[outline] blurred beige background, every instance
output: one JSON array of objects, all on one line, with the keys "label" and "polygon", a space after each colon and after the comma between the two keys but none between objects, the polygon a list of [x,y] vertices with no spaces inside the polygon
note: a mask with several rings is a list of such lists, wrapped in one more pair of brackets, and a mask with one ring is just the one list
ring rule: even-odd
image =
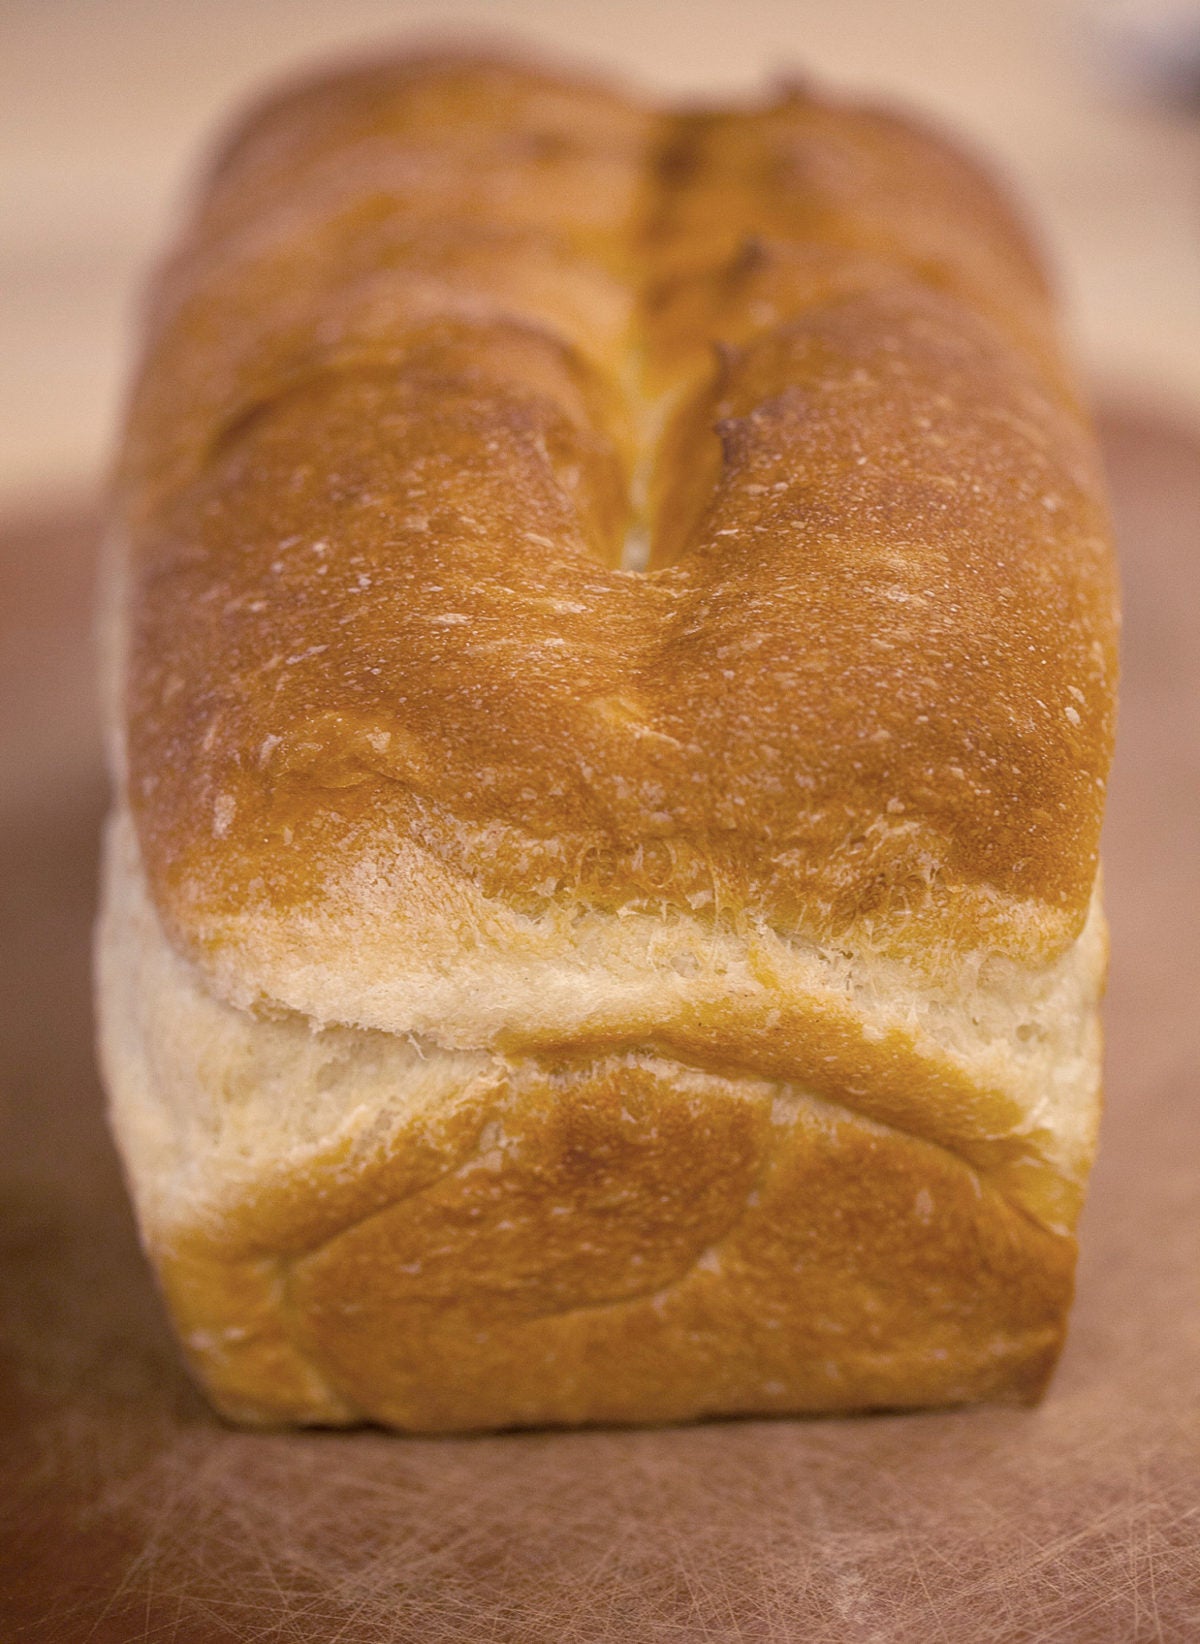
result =
[{"label": "blurred beige background", "polygon": [[796,65],[839,84],[911,100],[953,124],[997,158],[1029,200],[1057,270],[1079,348],[1098,394],[1200,424],[1200,119],[1138,91],[1127,50],[1131,19],[1197,16],[1196,4],[1083,0],[448,0],[0,0],[0,370],[0,507],[8,511],[90,490],[103,472],[133,346],[135,295],[215,123],[263,79],[317,55],[428,30],[523,36],[668,93],[745,91]]}]

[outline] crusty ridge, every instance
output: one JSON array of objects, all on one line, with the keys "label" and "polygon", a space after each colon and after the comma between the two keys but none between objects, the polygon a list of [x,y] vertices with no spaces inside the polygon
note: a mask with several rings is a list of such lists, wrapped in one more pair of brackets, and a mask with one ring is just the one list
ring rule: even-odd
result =
[{"label": "crusty ridge", "polygon": [[[464,882],[516,911],[667,909],[907,957],[943,976],[979,947],[1039,966],[1060,955],[1080,931],[1091,893],[1111,723],[1114,615],[1107,528],[1091,442],[1060,365],[1041,279],[1019,230],[975,168],[907,123],[792,93],[761,110],[660,116],[604,92],[496,63],[434,58],[351,73],[269,107],[228,152],[188,240],[160,284],[125,469],[134,583],[129,685],[130,792],[151,884],[175,941],[266,974],[277,922],[330,898],[373,918],[365,865],[418,842]],[[630,526],[651,537],[645,575],[620,565]]]}]

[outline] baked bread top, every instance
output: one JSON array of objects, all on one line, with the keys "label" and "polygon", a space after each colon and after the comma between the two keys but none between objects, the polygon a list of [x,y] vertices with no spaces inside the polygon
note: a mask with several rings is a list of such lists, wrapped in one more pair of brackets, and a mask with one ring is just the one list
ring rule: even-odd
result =
[{"label": "baked bread top", "polygon": [[[276,96],[232,138],[155,293],[120,478],[128,625],[121,639],[125,783],[153,901],[172,941],[232,1003],[432,1038],[447,1047],[665,1043],[697,1064],[866,1087],[885,1106],[981,1152],[1034,1113],[1079,1047],[1079,999],[1094,989],[1104,938],[1089,916],[1113,720],[1116,614],[1109,532],[1094,444],[1059,349],[1040,267],[1003,198],[975,165],[911,122],[791,89],[763,107],[660,113],[601,87],[498,60],[436,54],[348,71]],[[1053,1118],[1052,1188],[1028,1134],[1007,1156],[1036,1215],[1069,1222],[1090,1141]],[[843,1027],[788,1029],[787,1008],[820,970],[825,999],[844,994]]]}]

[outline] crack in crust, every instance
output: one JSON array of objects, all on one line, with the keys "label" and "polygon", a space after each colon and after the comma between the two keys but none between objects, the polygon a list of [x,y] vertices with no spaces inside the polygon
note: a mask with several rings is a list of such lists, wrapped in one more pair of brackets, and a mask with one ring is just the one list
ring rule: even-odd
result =
[{"label": "crack in crust", "polygon": [[[797,976],[733,944],[712,977],[679,971],[634,935],[628,953],[601,944],[581,954],[579,976],[535,969],[526,985],[481,1008],[495,970],[460,966],[465,1015],[436,993],[430,1002],[423,973],[390,978],[399,1009],[373,1025],[365,1007],[372,989],[349,973],[346,1016],[333,1022],[268,999],[248,1011],[213,989],[203,972],[172,949],[150,899],[129,820],[117,818],[109,832],[106,850],[104,945],[141,1041],[208,1046],[207,1059],[240,1094],[236,1108],[195,1091],[195,1075],[184,1059],[160,1054],[153,1082],[172,1091],[176,1121],[199,1130],[205,1150],[230,1127],[232,1155],[211,1177],[235,1204],[243,1188],[245,1139],[271,1135],[287,1105],[303,1106],[287,1084],[328,1086],[332,1100],[362,1056],[378,1068],[364,1094],[378,1114],[353,1156],[367,1161],[392,1110],[386,1078],[475,1093],[551,1076],[576,1077],[606,1057],[669,1063],[682,1073],[796,1089],[957,1153],[1032,1219],[1058,1232],[1072,1229],[1094,1140],[1100,1045],[1095,1015],[1107,946],[1099,908],[1075,951],[1048,977],[1008,975],[992,999],[970,972],[965,1023],[950,1000],[924,996],[912,979],[878,974],[867,960],[809,965]],[[313,1137],[340,1137],[344,1110],[326,1103]],[[323,952],[322,932],[295,932],[300,947]],[[321,1044],[333,1058],[331,1077],[309,1064]],[[1032,1021],[1042,1043],[1022,1044],[1021,1028]],[[195,1149],[183,1129],[175,1152]],[[224,1212],[218,1196],[207,1212],[218,1220]],[[285,1132],[284,1151],[293,1152],[297,1138]],[[436,968],[437,951],[422,958]]]}]

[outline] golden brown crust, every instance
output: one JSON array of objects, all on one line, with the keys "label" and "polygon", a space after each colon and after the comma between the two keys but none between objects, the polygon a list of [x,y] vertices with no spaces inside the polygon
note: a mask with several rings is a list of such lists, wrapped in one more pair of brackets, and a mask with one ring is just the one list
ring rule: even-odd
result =
[{"label": "golden brown crust", "polygon": [[[153,929],[115,943],[111,977],[164,939],[196,966],[152,1023],[113,1028],[110,1080],[155,1101],[153,1069],[189,989],[219,1001],[488,1057],[518,1151],[492,1182],[522,1231],[476,1245],[464,1230],[487,1222],[478,1163],[366,1211],[368,1172],[333,1191],[318,1165],[297,1167],[289,1195],[333,1206],[336,1233],[294,1250],[264,1177],[214,1212],[222,1155],[205,1141],[174,1220],[142,1208],[184,1334],[226,1409],[243,1416],[344,1420],[357,1411],[418,1428],[548,1420],[668,1419],[709,1410],[862,1407],[1038,1391],[1062,1337],[1079,1200],[1094,1138],[1103,928],[1096,901],[1097,847],[1114,712],[1115,590],[1101,480],[1035,256],[995,186],[942,141],[897,118],[792,91],[758,110],[657,113],[600,87],[497,60],[432,55],[329,76],[269,102],[228,145],[187,235],[157,284],[121,471],[124,794],[138,841],[119,852],[114,908],[151,896]],[[612,1237],[670,1268],[707,1212],[692,1176],[737,1199],[742,1145],[776,1200],[721,1237],[721,1278],[703,1264],[630,1296],[591,1296],[589,1194],[616,1157]],[[621,1128],[619,1093],[679,1131],[673,1165]],[[402,1246],[428,1260],[445,1234],[440,1300],[399,1278]],[[545,1263],[555,1182],[568,1194],[561,1296]],[[220,1104],[219,1082],[197,1049],[189,1101]],[[600,1239],[595,1271],[611,1279],[627,1258]],[[591,1136],[574,1186],[572,1124]],[[220,1354],[196,1347],[232,1318]]]},{"label": "golden brown crust", "polygon": [[[578,1423],[676,1421],[709,1414],[897,1408],[1040,1395],[1060,1349],[1074,1267],[1075,1240],[1038,1229],[950,1155],[837,1110],[773,1095],[769,1086],[692,1082],[677,1066],[615,1059],[578,1070],[538,1069],[484,1108],[460,1114],[467,1159],[409,1197],[384,1190],[380,1209],[362,1215],[369,1174],[330,1205],[325,1166],[303,1184],[311,1204],[325,1187],[323,1214],[346,1222],[316,1245],[269,1258],[207,1251],[203,1240],[161,1250],[165,1284],[182,1337],[225,1412],[240,1420],[373,1420],[415,1431]],[[242,1219],[247,1244],[276,1226],[263,1206]]]},{"label": "golden brown crust", "polygon": [[[718,881],[723,902],[785,929],[827,934],[865,923],[877,946],[984,939],[1025,959],[1059,952],[1079,929],[1090,893],[1112,722],[1113,594],[1103,502],[1090,440],[1054,366],[1048,312],[1026,248],[964,162],[906,128],[794,96],[763,112],[659,122],[609,99],[560,146],[562,111],[582,95],[506,71],[432,64],[332,83],[253,125],[221,170],[214,200],[257,200],[247,247],[211,201],[167,289],[132,418],[126,492],[135,532],[130,701],[132,794],[154,887],[180,941],[194,940],[183,901],[241,902],[253,881],[278,902],[306,897],[363,815],[399,836],[418,829],[448,863],[522,905],[551,882],[556,899],[612,908],[656,898],[687,906]],[[655,403],[633,391],[630,312],[641,289],[641,332],[658,359],[659,393],[688,389],[648,484],[658,522],[647,576],[620,569],[629,484]],[[622,173],[600,232],[627,286],[581,254],[559,196],[587,196],[597,153]],[[730,256],[786,269],[769,302],[752,279],[719,291],[732,341],[715,380],[696,379],[695,351],[725,329],[704,307]],[[982,883],[995,897],[987,932],[962,930],[954,889]],[[460,127],[491,134],[505,188],[486,187]],[[1041,348],[1014,348],[996,317],[1018,309]],[[358,173],[365,143],[392,180],[373,194]],[[341,198],[331,214],[309,177],[335,165]],[[436,198],[436,220],[413,208],[410,173]],[[536,160],[513,159],[514,125]],[[981,291],[982,320],[959,304]],[[773,250],[745,251],[752,230]]]}]

